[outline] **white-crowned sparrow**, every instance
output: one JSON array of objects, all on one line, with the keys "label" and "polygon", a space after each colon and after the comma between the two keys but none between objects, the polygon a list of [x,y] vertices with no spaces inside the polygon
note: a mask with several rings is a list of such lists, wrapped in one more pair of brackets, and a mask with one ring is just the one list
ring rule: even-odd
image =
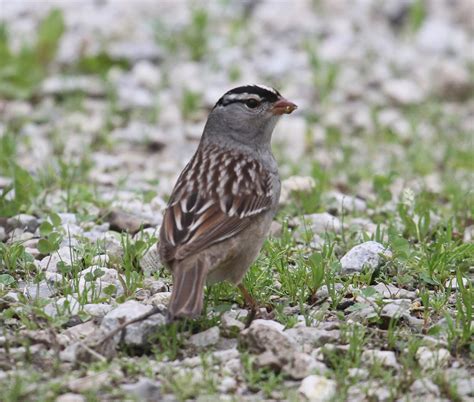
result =
[{"label": "white-crowned sparrow", "polygon": [[271,151],[271,136],[279,117],[285,113],[290,114],[297,106],[284,98],[275,89],[259,85],[249,85],[235,88],[223,94],[210,113],[198,149],[179,177],[170,198],[163,220],[160,233],[159,251],[162,262],[171,270],[173,277],[173,286],[169,309],[170,317],[194,317],[201,313],[203,304],[203,289],[206,282],[210,283],[226,280],[239,285],[247,270],[260,251],[277,208],[280,191],[280,181],[276,162]]}]

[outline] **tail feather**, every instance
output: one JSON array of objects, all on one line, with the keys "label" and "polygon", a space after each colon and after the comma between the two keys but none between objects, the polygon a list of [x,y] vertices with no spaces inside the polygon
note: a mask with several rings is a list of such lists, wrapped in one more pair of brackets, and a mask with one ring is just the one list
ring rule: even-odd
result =
[{"label": "tail feather", "polygon": [[207,273],[204,264],[198,260],[191,263],[178,263],[173,268],[173,287],[169,307],[169,315],[171,318],[180,317],[186,317],[190,318],[198,316],[201,312],[203,307],[204,287]]}]

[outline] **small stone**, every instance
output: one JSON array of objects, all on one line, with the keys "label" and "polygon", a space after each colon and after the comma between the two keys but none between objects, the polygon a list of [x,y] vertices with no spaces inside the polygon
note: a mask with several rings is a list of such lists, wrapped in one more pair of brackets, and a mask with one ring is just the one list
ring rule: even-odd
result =
[{"label": "small stone", "polygon": [[367,205],[365,201],[359,198],[349,195],[343,194],[338,192],[332,191],[333,192],[326,193],[323,197],[324,201],[327,205],[328,209],[331,213],[336,213],[340,215],[349,212],[362,212],[367,210]]},{"label": "small stone", "polygon": [[287,334],[283,332],[284,326],[275,321],[258,319],[251,323],[250,327],[241,332],[240,337],[240,341],[242,345],[246,346],[250,353],[261,353],[267,350],[277,351],[284,353],[295,348],[296,344],[294,340]]},{"label": "small stone", "polygon": [[383,85],[383,90],[387,97],[397,105],[410,105],[419,103],[424,99],[424,95],[421,89],[413,82],[409,80],[405,79],[392,79],[387,81]]},{"label": "small stone", "polygon": [[210,328],[207,330],[193,335],[189,338],[188,343],[191,346],[197,349],[205,349],[216,345],[219,341],[220,337],[220,333],[219,328],[216,326]]},{"label": "small stone", "polygon": [[61,95],[78,92],[93,96],[101,96],[105,94],[105,89],[103,84],[98,77],[91,76],[52,76],[43,81],[41,88],[42,95]]},{"label": "small stone", "polygon": [[373,290],[374,289],[385,298],[400,299],[398,298],[409,299],[416,299],[416,292],[412,291],[404,290],[406,289],[396,287],[390,284],[378,283],[377,285],[373,286]]},{"label": "small stone", "polygon": [[381,318],[392,319],[397,319],[408,316],[409,314],[411,304],[410,300],[406,299],[399,299],[397,300],[389,300],[387,304],[383,307],[380,313]]},{"label": "small stone", "polygon": [[[117,296],[121,296],[124,292],[122,282],[124,279],[123,275],[119,274],[115,269],[97,266],[92,266],[83,270],[79,273],[78,292],[82,293],[86,292],[92,296],[96,296],[105,297],[110,294]],[[109,289],[113,286],[112,290]]]},{"label": "small stone", "polygon": [[245,327],[244,323],[235,318],[227,312],[221,316],[221,322],[220,326],[223,337],[234,337],[238,335]]},{"label": "small stone", "polygon": [[227,376],[223,378],[222,379],[218,386],[218,390],[222,393],[233,393],[237,388],[237,382],[233,377]]},{"label": "small stone", "polygon": [[380,266],[384,258],[391,258],[392,254],[390,250],[389,250],[381,244],[374,241],[369,241],[354,247],[340,260],[343,274],[347,274],[355,272],[361,272],[365,268],[374,269]]},{"label": "small stone", "polygon": [[427,370],[446,367],[448,364],[451,356],[448,350],[443,348],[433,351],[431,351],[428,347],[422,346],[417,350],[416,357],[421,368]]},{"label": "small stone", "polygon": [[8,243],[12,244],[13,243],[20,242],[18,243],[23,243],[32,239],[33,239],[34,235],[33,233],[24,231],[25,230],[21,228],[17,228],[13,230],[9,233],[10,237]]},{"label": "small stone", "polygon": [[[458,289],[460,288],[460,284],[458,283],[458,279],[455,277],[450,279],[445,282],[445,287],[451,289]],[[468,287],[470,282],[468,278],[462,277],[462,283],[464,287]]]},{"label": "small stone", "polygon": [[19,296],[17,292],[11,291],[10,291],[3,296],[3,300],[9,303],[15,303],[19,301]]},{"label": "small stone", "polygon": [[2,226],[0,226],[0,242],[4,242],[7,238],[8,237],[6,233],[5,228]]},{"label": "small stone", "polygon": [[40,266],[43,270],[47,270],[49,272],[57,272],[58,268],[58,263],[62,262],[66,265],[72,265],[72,262],[75,256],[75,253],[72,247],[62,247],[57,251],[50,255],[43,258],[40,262]]},{"label": "small stone", "polygon": [[274,221],[272,221],[269,232],[269,236],[275,238],[277,238],[281,236],[282,234],[283,226],[280,222]]},{"label": "small stone", "polygon": [[118,232],[125,231],[134,234],[139,231],[143,227],[149,227],[150,223],[147,218],[140,215],[131,213],[117,209],[108,213],[104,218],[110,225],[111,230],[120,231]]},{"label": "small stone", "polygon": [[389,368],[397,370],[399,366],[394,352],[390,351],[372,350],[365,350],[362,354],[361,361],[370,366],[376,364],[380,365],[385,368]]},{"label": "small stone", "polygon": [[98,303],[96,304],[85,304],[83,307],[84,311],[91,316],[95,318],[100,318],[104,317],[107,313],[111,311],[113,308],[111,305],[103,303]]},{"label": "small stone", "polygon": [[34,233],[39,226],[40,223],[38,219],[34,216],[26,214],[19,214],[7,219],[7,224],[16,229],[17,228],[22,229],[27,232]]},{"label": "small stone", "polygon": [[27,298],[34,299],[39,299],[37,298],[45,299],[49,298],[57,293],[55,289],[50,286],[46,281],[42,281],[37,284],[30,284],[26,286],[24,290],[24,294]]},{"label": "small stone", "polygon": [[55,399],[55,402],[86,402],[86,398],[82,395],[73,393],[66,393],[59,396]]},{"label": "small stone", "polygon": [[304,215],[303,217],[303,221],[300,226],[300,230],[304,230],[309,231],[313,234],[324,234],[327,232],[340,233],[342,228],[342,224],[340,220],[336,217],[327,213],[314,213],[316,214]]},{"label": "small stone", "polygon": [[436,53],[445,53],[454,51],[459,49],[465,39],[463,33],[449,25],[447,21],[443,19],[435,17],[426,18],[417,33],[416,42],[419,47],[424,50]]},{"label": "small stone", "polygon": [[61,221],[61,225],[73,225],[77,224],[77,219],[76,214],[72,213],[58,213],[59,218],[60,216]]},{"label": "small stone", "polygon": [[98,389],[102,386],[108,383],[111,381],[109,373],[105,372],[100,372],[102,373],[97,373],[80,378],[75,379],[70,381],[68,384],[69,389],[75,392],[86,392],[91,390]]},{"label": "small stone", "polygon": [[312,347],[318,347],[323,346],[327,343],[334,343],[339,341],[340,337],[340,332],[337,330],[329,331],[316,328],[312,327],[298,327],[286,330],[285,333],[295,340],[298,345],[308,344]]},{"label": "small stone", "polygon": [[369,374],[368,370],[361,368],[351,368],[348,370],[348,374],[351,379],[364,380],[368,378]]},{"label": "small stone", "polygon": [[153,64],[146,60],[142,60],[135,64],[133,68],[132,73],[133,77],[137,83],[139,85],[152,90],[156,89],[159,85],[161,80],[161,73],[159,69]]},{"label": "small stone", "polygon": [[170,289],[169,288],[165,282],[161,280],[155,280],[151,278],[146,278],[144,281],[144,287],[149,290],[150,290],[151,295],[158,293],[166,292]]},{"label": "small stone", "polygon": [[421,378],[423,379],[418,379],[414,381],[409,390],[416,396],[439,396],[440,392],[439,387],[435,384],[428,378]]},{"label": "small stone", "polygon": [[147,299],[146,304],[151,304],[157,307],[159,307],[168,306],[171,296],[171,292],[161,292],[153,295]]},{"label": "small stone", "polygon": [[143,38],[139,40],[135,40],[115,42],[111,42],[107,47],[107,52],[113,59],[125,59],[132,63],[136,63],[142,60],[159,61],[162,57],[162,51],[153,40],[144,41]]},{"label": "small stone", "polygon": [[91,337],[93,333],[98,329],[97,324],[93,320],[89,320],[89,321],[76,325],[67,329],[61,333],[62,338],[64,343],[71,344],[69,343],[86,340]]},{"label": "small stone", "polygon": [[[101,325],[101,329],[106,332],[112,331],[118,327],[123,323],[139,317],[149,312],[154,307],[141,304],[133,300],[129,300],[111,311],[104,316]],[[129,346],[143,346],[147,343],[149,335],[166,322],[165,317],[157,313],[146,319],[127,326],[123,331],[125,334],[122,341]],[[114,340],[118,344],[121,340],[121,334],[120,332],[115,335]]]},{"label": "small stone", "polygon": [[298,390],[300,394],[310,402],[324,402],[332,400],[336,397],[336,385],[335,381],[326,378],[322,376],[316,375],[310,375],[303,380]]},{"label": "small stone", "polygon": [[80,305],[77,299],[70,295],[60,298],[59,299],[50,303],[44,307],[44,312],[51,317],[55,317],[59,315],[67,314],[72,316],[77,314],[80,309]]},{"label": "small stone", "polygon": [[433,86],[433,92],[444,99],[458,100],[462,101],[468,98],[473,93],[474,85],[470,77],[468,69],[457,63],[448,60],[444,60],[434,67],[432,74],[432,78],[431,82]]},{"label": "small stone", "polygon": [[315,187],[315,182],[312,177],[304,176],[292,176],[287,179],[283,180],[281,186],[281,193],[279,201],[280,205],[285,205],[289,203],[291,199],[292,194],[295,193],[309,194]]},{"label": "small stone", "polygon": [[464,230],[463,241],[465,243],[470,243],[474,242],[474,225],[469,225],[471,226],[467,226]]},{"label": "small stone", "polygon": [[136,383],[130,384],[123,384],[119,387],[126,393],[134,395],[138,400],[145,401],[153,401],[160,400],[162,396],[161,393],[161,386],[159,382],[153,381],[148,378],[140,378]]},{"label": "small stone", "polygon": [[282,367],[282,372],[291,378],[296,380],[300,380],[312,374],[318,374],[322,375],[330,370],[324,364],[318,361],[312,356],[308,354],[300,352],[295,352],[291,357],[288,363]]},{"label": "small stone", "polygon": [[98,254],[91,259],[91,265],[102,266],[107,266],[110,260],[110,257],[106,254]]}]

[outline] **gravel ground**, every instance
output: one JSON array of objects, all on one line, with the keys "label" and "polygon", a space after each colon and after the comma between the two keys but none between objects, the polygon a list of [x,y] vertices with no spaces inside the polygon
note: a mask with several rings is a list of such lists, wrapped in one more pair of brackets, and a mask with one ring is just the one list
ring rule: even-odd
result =
[{"label": "gravel ground", "polygon": [[[474,6],[471,0],[332,1],[328,0],[266,1],[0,1],[0,243],[0,401],[75,401],[146,400],[254,401],[269,400],[314,401],[474,401],[473,290],[474,275],[473,144],[474,120]],[[166,323],[166,307],[173,283],[157,257],[156,243],[166,201],[178,175],[195,150],[209,110],[226,90],[247,82],[272,85],[300,108],[278,124],[273,141],[283,183],[280,209],[262,253],[245,278],[245,285],[260,304],[259,318],[246,327],[247,310],[239,292],[227,283],[207,288],[204,315],[195,321]]]}]

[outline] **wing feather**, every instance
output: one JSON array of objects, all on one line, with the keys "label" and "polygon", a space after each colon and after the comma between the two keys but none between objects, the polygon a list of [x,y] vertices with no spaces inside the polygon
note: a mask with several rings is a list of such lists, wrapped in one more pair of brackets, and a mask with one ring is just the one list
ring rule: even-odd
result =
[{"label": "wing feather", "polygon": [[[268,173],[257,161],[239,152],[225,150],[216,146],[201,147],[181,174],[171,196],[163,221],[160,233],[160,254],[163,260],[169,263],[175,260],[181,260],[210,246],[231,237],[245,229],[252,222],[253,217],[272,207],[272,182]],[[225,172],[221,169],[226,165]]]}]

